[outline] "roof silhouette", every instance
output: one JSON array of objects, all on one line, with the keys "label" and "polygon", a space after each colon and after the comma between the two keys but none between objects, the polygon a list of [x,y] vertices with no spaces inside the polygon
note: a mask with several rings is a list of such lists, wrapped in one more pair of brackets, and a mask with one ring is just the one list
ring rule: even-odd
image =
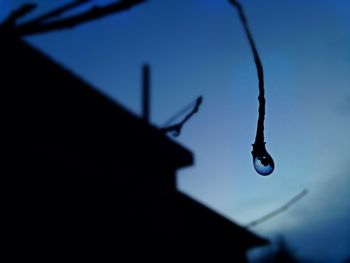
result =
[{"label": "roof silhouette", "polygon": [[[194,164],[192,152],[166,137],[163,132],[131,113],[41,52],[16,37],[0,32],[0,60],[2,94],[1,103],[5,109],[3,123],[2,151],[5,156],[2,178],[6,196],[5,219],[8,232],[6,238],[16,251],[20,250],[27,255],[58,257],[65,258],[72,254],[81,259],[86,259],[107,257],[136,259],[181,259],[192,256],[197,259],[220,258],[230,257],[234,262],[246,262],[246,251],[250,248],[268,243],[268,241],[228,220],[177,190],[176,185],[176,169]],[[167,258],[161,256],[161,251],[167,252]]]}]

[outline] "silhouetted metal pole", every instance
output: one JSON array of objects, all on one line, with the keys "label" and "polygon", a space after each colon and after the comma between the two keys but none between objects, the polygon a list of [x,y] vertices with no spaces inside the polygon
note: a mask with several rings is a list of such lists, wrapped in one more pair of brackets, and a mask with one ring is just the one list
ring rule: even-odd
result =
[{"label": "silhouetted metal pole", "polygon": [[144,120],[148,123],[150,122],[150,67],[148,64],[144,64],[142,68],[142,79],[143,83],[142,92],[142,116]]}]

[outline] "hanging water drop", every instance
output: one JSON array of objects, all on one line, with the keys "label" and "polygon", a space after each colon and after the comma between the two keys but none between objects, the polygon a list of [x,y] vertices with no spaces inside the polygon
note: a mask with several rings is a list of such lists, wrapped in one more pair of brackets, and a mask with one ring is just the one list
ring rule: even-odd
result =
[{"label": "hanging water drop", "polygon": [[180,134],[180,130],[178,129],[173,129],[175,130],[170,130],[169,132],[171,136],[176,137],[178,137]]},{"label": "hanging water drop", "polygon": [[272,158],[266,150],[265,145],[265,143],[261,144],[253,144],[253,151],[252,151],[254,167],[257,173],[258,173],[263,176],[267,176],[271,174],[273,172],[274,168],[274,162]]},{"label": "hanging water drop", "polygon": [[263,156],[255,157],[254,160],[254,167],[257,172],[261,175],[266,176],[270,175],[273,172],[274,168],[274,163],[272,158],[268,155],[269,156]]}]

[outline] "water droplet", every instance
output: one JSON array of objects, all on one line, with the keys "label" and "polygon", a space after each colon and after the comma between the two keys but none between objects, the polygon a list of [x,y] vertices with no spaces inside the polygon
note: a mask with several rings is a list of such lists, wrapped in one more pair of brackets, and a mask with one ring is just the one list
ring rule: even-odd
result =
[{"label": "water droplet", "polygon": [[266,150],[265,145],[265,143],[258,145],[254,144],[252,153],[253,157],[254,167],[257,173],[261,175],[266,176],[270,175],[273,171],[275,166],[272,158]]},{"label": "water droplet", "polygon": [[180,134],[180,130],[176,129],[169,131],[170,135],[174,137],[178,137]]},{"label": "water droplet", "polygon": [[261,175],[266,176],[270,175],[273,172],[274,168],[274,162],[272,158],[268,155],[269,156],[258,156],[254,158],[254,167],[257,172]]}]

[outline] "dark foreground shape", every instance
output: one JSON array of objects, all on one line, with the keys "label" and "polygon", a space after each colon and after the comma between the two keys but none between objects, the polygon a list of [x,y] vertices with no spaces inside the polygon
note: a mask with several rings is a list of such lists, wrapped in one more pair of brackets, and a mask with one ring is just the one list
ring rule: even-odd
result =
[{"label": "dark foreground shape", "polygon": [[163,262],[212,259],[218,262],[245,262],[247,249],[266,244],[267,240],[261,238],[231,222],[176,190],[176,169],[193,164],[192,154],[181,146],[171,141],[159,130],[124,109],[91,87],[85,82],[22,41],[0,32],[0,55],[2,122],[1,151],[2,155],[1,174],[1,186],[4,196],[2,210],[2,236],[6,243],[4,251],[9,253],[13,259],[20,258],[50,261],[55,259],[103,262],[107,259],[124,262],[149,262],[159,261]]}]

